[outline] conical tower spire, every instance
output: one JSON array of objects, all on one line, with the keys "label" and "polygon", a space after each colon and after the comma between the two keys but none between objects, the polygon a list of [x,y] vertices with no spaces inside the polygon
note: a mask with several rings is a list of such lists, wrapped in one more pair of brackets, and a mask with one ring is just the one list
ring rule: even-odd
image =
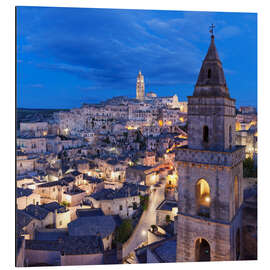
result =
[{"label": "conical tower spire", "polygon": [[212,32],[211,38],[211,42],[208,51],[201,67],[197,82],[194,91],[193,96],[201,96],[226,97],[230,97],[229,94],[225,78],[223,68],[215,45],[214,36]]}]

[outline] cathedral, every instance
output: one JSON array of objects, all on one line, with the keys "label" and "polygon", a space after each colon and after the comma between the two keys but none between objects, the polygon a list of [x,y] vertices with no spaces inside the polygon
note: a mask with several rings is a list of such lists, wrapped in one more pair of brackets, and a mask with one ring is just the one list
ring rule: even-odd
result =
[{"label": "cathedral", "polygon": [[141,100],[139,101],[144,101],[145,95],[145,90],[144,77],[141,73],[141,71],[139,71],[139,73],[137,77],[136,90],[136,99]]},{"label": "cathedral", "polygon": [[216,49],[214,37],[212,32],[210,45],[206,56],[202,64],[193,95],[188,97],[188,146],[179,148],[176,153],[176,165],[178,172],[178,192],[177,245],[176,258],[178,262],[191,261],[216,261],[237,260],[241,258],[242,248],[242,232],[241,225],[242,215],[241,206],[243,199],[242,183],[243,161],[245,157],[244,147],[235,145],[235,119],[236,115],[235,104],[235,99],[231,98],[226,82],[222,65]]}]

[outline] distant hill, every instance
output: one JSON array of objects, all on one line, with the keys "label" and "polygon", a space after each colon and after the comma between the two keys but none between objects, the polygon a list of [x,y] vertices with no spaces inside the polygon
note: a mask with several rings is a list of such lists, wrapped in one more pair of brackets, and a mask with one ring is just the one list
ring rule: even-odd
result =
[{"label": "distant hill", "polygon": [[19,129],[19,126],[21,122],[41,121],[46,121],[47,119],[51,119],[53,118],[53,114],[54,112],[63,111],[69,111],[69,109],[39,109],[21,108],[17,108],[16,111],[17,120],[16,123],[16,129]]}]

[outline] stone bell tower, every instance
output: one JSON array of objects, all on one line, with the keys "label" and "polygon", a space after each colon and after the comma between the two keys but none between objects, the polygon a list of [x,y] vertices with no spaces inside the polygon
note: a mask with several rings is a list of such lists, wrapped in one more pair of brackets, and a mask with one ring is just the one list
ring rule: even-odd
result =
[{"label": "stone bell tower", "polygon": [[136,99],[137,99],[141,101],[143,101],[145,97],[145,90],[144,77],[141,72],[140,70],[139,73],[137,77],[136,90]]},{"label": "stone bell tower", "polygon": [[193,96],[188,97],[188,146],[178,149],[175,157],[178,170],[178,192],[179,196],[177,230],[177,261],[211,261],[236,260],[241,258],[241,234],[241,206],[243,198],[242,185],[242,162],[245,156],[243,147],[235,145],[235,100],[230,97],[223,70],[216,48],[212,29],[211,42],[206,56],[203,62],[194,91]]}]

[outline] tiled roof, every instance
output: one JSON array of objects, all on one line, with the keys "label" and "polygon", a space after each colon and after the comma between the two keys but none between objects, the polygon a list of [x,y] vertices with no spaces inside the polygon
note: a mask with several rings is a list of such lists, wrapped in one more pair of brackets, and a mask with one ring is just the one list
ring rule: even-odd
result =
[{"label": "tiled roof", "polygon": [[93,177],[91,176],[86,175],[88,174],[84,174],[84,179],[90,183],[99,183],[104,182],[102,179]]},{"label": "tiled roof", "polygon": [[46,187],[50,187],[59,185],[59,181],[51,181],[53,182],[48,182],[40,185],[37,187],[42,187],[40,188]]},{"label": "tiled roof", "polygon": [[157,208],[157,210],[161,210],[170,211],[172,210],[172,208],[178,207],[178,203],[176,201],[170,200],[164,200]]},{"label": "tiled roof", "polygon": [[54,212],[56,209],[58,213],[60,212],[62,213],[67,211],[65,207],[65,206],[58,204],[60,203],[54,202],[50,202],[52,203],[43,204],[39,207],[42,207],[50,212]]},{"label": "tiled roof", "polygon": [[37,220],[42,220],[46,218],[50,211],[49,211],[46,209],[38,205],[35,205],[31,204],[26,207],[24,211],[29,215],[34,218],[39,219]]},{"label": "tiled roof", "polygon": [[67,236],[68,236],[68,230],[66,229],[37,229],[35,232],[35,240],[40,240],[55,241],[62,237],[62,239]]},{"label": "tiled roof", "polygon": [[104,216],[104,214],[102,210],[100,209],[102,208],[85,208],[83,209],[78,209],[76,210],[76,214],[78,218],[81,217],[87,217],[100,216]]},{"label": "tiled roof", "polygon": [[26,197],[31,195],[33,192],[33,190],[31,189],[26,188],[26,189],[21,188],[17,188],[16,191],[16,197],[19,198],[25,196],[26,196]]},{"label": "tiled roof", "polygon": [[116,227],[115,221],[114,220],[112,216],[92,216],[90,217],[80,217],[73,221],[68,224],[68,226],[69,234],[73,236],[98,235],[97,234],[99,233],[101,237],[102,238],[106,237],[112,233],[113,233]]},{"label": "tiled roof", "polygon": [[146,189],[140,185],[125,183],[122,188],[113,190],[114,189],[106,189],[104,188],[97,192],[90,195],[90,197],[94,198],[96,200],[110,200],[118,198],[124,198],[134,196],[138,196],[140,195],[140,191],[145,191],[147,188]]},{"label": "tiled roof", "polygon": [[154,249],[152,249],[152,252],[159,258],[160,262],[176,262],[176,240],[175,238],[173,239],[169,239],[167,240],[162,242],[159,246]]},{"label": "tiled roof", "polygon": [[21,210],[17,210],[16,213],[16,224],[17,234],[18,234],[22,231],[24,227],[28,225],[33,219],[33,217],[32,217],[25,212],[26,211]]}]

